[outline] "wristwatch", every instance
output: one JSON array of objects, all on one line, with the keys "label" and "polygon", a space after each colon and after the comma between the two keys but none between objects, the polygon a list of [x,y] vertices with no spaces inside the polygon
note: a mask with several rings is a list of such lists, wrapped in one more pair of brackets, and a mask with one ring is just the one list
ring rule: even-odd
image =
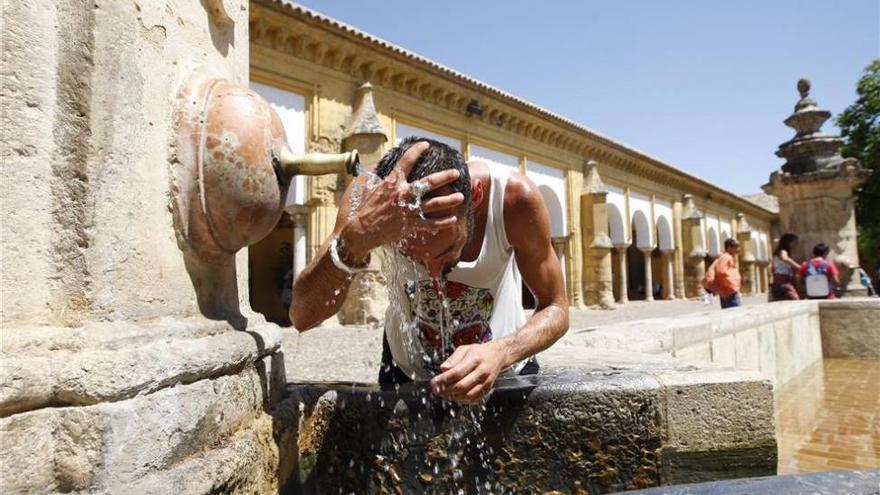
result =
[{"label": "wristwatch", "polygon": [[353,275],[362,272],[367,271],[369,267],[369,263],[368,263],[361,267],[352,267],[346,264],[341,258],[339,251],[339,240],[338,236],[334,236],[331,240],[331,243],[329,249],[332,262],[338,269],[350,275]]}]

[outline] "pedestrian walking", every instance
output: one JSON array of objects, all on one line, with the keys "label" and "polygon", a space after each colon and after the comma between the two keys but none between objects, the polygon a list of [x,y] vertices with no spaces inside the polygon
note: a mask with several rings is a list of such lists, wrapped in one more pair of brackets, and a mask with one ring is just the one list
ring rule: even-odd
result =
[{"label": "pedestrian walking", "polygon": [[729,238],[724,241],[725,251],[709,267],[703,281],[703,285],[706,290],[718,295],[723,309],[741,306],[742,302],[740,294],[741,284],[741,276],[736,264],[735,257],[739,249],[739,244],[735,239]]}]

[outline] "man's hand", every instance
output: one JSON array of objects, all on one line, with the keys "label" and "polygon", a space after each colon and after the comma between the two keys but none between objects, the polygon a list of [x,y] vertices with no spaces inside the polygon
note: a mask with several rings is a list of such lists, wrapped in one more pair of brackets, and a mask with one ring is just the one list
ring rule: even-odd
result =
[{"label": "man's hand", "polygon": [[488,343],[459,346],[449,358],[440,366],[442,373],[431,380],[432,391],[443,398],[463,404],[478,404],[492,389],[499,373],[505,366],[506,354],[500,342],[488,342]]},{"label": "man's hand", "polygon": [[[464,200],[464,196],[460,193],[434,197],[422,202],[420,210],[408,206],[414,199],[407,177],[420,156],[430,146],[425,142],[419,142],[410,147],[401,158],[389,176],[377,184],[363,189],[363,196],[358,209],[350,217],[342,228],[339,234],[349,259],[354,262],[364,261],[371,250],[385,244],[396,242],[408,235],[420,232],[434,232],[454,226],[458,218],[447,211],[460,205]],[[432,174],[420,180],[426,185],[425,194],[444,186],[459,178],[458,170],[451,169]],[[424,215],[443,211],[442,215]]]}]

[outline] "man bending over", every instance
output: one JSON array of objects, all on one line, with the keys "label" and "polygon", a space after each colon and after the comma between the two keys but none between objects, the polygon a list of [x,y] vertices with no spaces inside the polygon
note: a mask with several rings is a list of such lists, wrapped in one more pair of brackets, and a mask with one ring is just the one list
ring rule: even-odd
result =
[{"label": "man bending over", "polygon": [[[568,307],[560,264],[552,246],[549,215],[536,185],[519,173],[490,168],[484,161],[465,162],[459,151],[434,140],[409,138],[385,155],[375,169],[381,180],[370,185],[368,177],[358,177],[344,193],[332,236],[324,242],[309,265],[295,281],[290,316],[297,330],[306,331],[336,313],[343,303],[353,275],[368,265],[372,252],[383,246],[392,256],[383,260],[406,259],[409,263],[395,263],[388,281],[390,305],[386,312],[380,384],[389,385],[416,380],[430,380],[433,393],[460,403],[477,403],[490,392],[499,374],[532,374],[538,372],[534,355],[556,342],[568,329]],[[526,320],[521,303],[521,281],[526,283],[538,301],[534,314]]]}]

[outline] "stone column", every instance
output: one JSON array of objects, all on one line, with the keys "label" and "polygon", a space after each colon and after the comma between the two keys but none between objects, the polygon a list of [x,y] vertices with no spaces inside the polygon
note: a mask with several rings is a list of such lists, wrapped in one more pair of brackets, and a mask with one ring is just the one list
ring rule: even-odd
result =
[{"label": "stone column", "polygon": [[650,302],[654,301],[653,290],[652,257],[653,247],[640,247],[639,250],[643,253],[645,266],[645,273],[644,277],[645,289],[645,300]]},{"label": "stone column", "polygon": [[691,195],[687,194],[683,197],[684,202],[682,217],[684,260],[685,268],[684,272],[685,280],[685,295],[690,298],[702,297],[706,293],[701,282],[705,274],[704,258],[706,254],[701,228],[702,213],[696,208]]},{"label": "stone column", "polygon": [[294,220],[295,224],[294,231],[294,249],[293,270],[294,280],[303,270],[307,264],[306,257],[307,249],[306,242],[305,216],[300,214]]},{"label": "stone column", "polygon": [[614,308],[612,259],[611,252],[612,244],[608,232],[608,224],[606,200],[607,193],[599,175],[596,163],[588,162],[585,166],[584,194],[580,195],[581,215],[581,230],[583,250],[583,291],[587,305],[596,305],[607,309]]},{"label": "stone column", "polygon": [[583,188],[583,174],[581,170],[569,169],[566,173],[566,184],[569,238],[567,247],[568,257],[567,267],[562,267],[568,271],[567,286],[570,306],[582,309],[587,308],[583,292],[584,286],[584,250],[586,246],[583,243],[580,195]]},{"label": "stone column", "polygon": [[626,304],[628,301],[628,288],[627,265],[627,251],[629,247],[629,244],[615,244],[614,248],[618,253],[618,263],[619,261],[618,277],[619,297],[617,302],[621,304]]},{"label": "stone column", "polygon": [[681,200],[673,202],[673,223],[675,239],[674,266],[674,276],[675,282],[674,287],[675,293],[675,297],[682,299],[686,299],[684,267],[685,252],[683,248],[683,233],[682,212],[683,208]]},{"label": "stone column", "polygon": [[[343,152],[357,149],[361,156],[361,161],[366,164],[377,163],[384,153],[387,140],[386,132],[377,115],[372,95],[372,86],[367,81],[358,88],[355,95],[352,118],[345,132],[342,144]],[[346,300],[337,315],[341,324],[372,324],[381,321],[388,303],[384,277],[381,272],[381,267],[377,256],[372,256],[369,270],[355,276],[350,286]]]},{"label": "stone column", "polygon": [[751,228],[743,213],[737,213],[737,228],[736,237],[740,244],[739,255],[739,260],[740,264],[739,269],[742,276],[742,294],[752,294],[756,293],[756,284],[757,280],[756,269],[756,260],[753,253],[753,243],[751,233]]},{"label": "stone column", "polygon": [[768,268],[768,263],[762,260],[758,264],[758,293],[764,295],[767,291]]},{"label": "stone column", "polygon": [[664,262],[666,269],[666,283],[664,284],[665,296],[667,300],[675,300],[675,288],[674,269],[675,249],[667,249],[663,251]]}]

